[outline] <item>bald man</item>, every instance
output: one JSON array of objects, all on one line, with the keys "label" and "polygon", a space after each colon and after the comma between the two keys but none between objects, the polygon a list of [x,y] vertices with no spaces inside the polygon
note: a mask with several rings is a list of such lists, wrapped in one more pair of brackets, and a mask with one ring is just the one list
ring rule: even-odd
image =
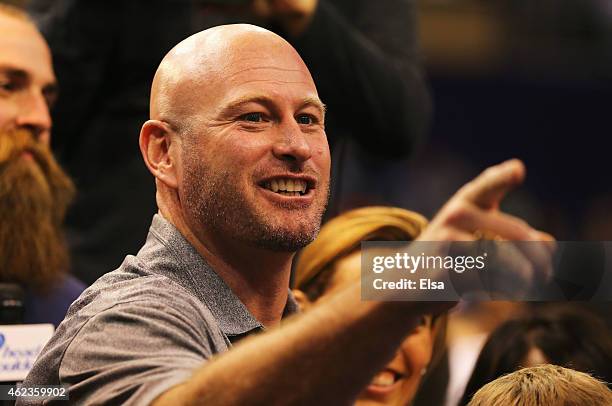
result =
[{"label": "bald man", "polygon": [[0,283],[17,283],[25,290],[24,323],[51,323],[58,325],[64,317],[69,305],[84,289],[84,285],[68,275],[68,254],[61,227],[65,212],[74,194],[74,185],[55,160],[49,147],[51,124],[49,109],[56,97],[57,87],[49,49],[46,42],[25,13],[16,8],[0,4]]},{"label": "bald man", "polygon": [[[38,359],[24,385],[68,384],[71,402],[83,404],[203,404],[226,405],[261,404],[348,404],[391,357],[405,335],[415,326],[421,313],[434,311],[431,304],[387,302],[361,302],[358,283],[302,316],[295,317],[279,326],[282,318],[296,312],[296,305],[288,290],[291,261],[296,251],[315,238],[328,197],[330,161],[324,125],[325,111],[307,67],[293,48],[282,38],[264,29],[247,25],[231,25],[209,29],[180,42],[163,60],[153,80],[150,119],[142,127],[139,144],[147,166],[155,178],[159,211],[154,217],[146,243],[136,256],[128,256],[119,269],[102,277],[81,296]],[[457,193],[434,219],[422,238],[426,240],[471,240],[474,229],[488,230],[509,239],[540,240],[541,234],[524,223],[496,210],[502,195],[522,180],[525,171],[519,161],[510,161],[487,171]]]}]

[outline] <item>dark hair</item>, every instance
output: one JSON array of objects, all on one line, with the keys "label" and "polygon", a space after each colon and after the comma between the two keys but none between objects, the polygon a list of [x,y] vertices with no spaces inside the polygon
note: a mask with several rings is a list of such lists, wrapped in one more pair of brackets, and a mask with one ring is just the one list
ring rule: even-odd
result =
[{"label": "dark hair", "polygon": [[550,363],[587,373],[610,384],[612,380],[612,335],[608,327],[601,319],[589,312],[573,306],[556,304],[539,306],[532,309],[532,314],[505,322],[491,334],[479,356],[472,374],[464,392],[460,405],[466,405],[479,388],[501,376],[515,371],[524,366],[525,359],[531,349],[539,349]]}]

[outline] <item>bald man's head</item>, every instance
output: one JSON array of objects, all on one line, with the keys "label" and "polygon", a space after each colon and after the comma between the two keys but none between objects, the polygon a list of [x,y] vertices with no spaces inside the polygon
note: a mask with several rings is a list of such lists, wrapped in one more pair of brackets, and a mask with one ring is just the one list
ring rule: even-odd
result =
[{"label": "bald man's head", "polygon": [[305,71],[304,80],[308,80],[314,85],[307,68],[298,53],[285,39],[270,31],[250,24],[235,24],[214,27],[195,34],[180,42],[165,56],[157,70],[152,84],[150,104],[150,118],[167,122],[178,128],[183,128],[193,116],[199,114],[202,100],[218,95],[217,89],[240,70],[251,69],[271,64],[267,60],[277,59],[278,55],[283,54],[288,69]]},{"label": "bald man's head", "polygon": [[163,215],[183,218],[186,225],[201,241],[224,238],[271,250],[294,251],[311,241],[316,235],[328,199],[330,163],[329,150],[324,129],[324,109],[309,71],[298,54],[284,39],[264,29],[249,25],[227,25],[213,28],[191,36],[174,47],[163,60],[154,78],[151,99],[151,119],[143,126],[140,139],[141,150],[150,170],[157,177],[158,203]]}]

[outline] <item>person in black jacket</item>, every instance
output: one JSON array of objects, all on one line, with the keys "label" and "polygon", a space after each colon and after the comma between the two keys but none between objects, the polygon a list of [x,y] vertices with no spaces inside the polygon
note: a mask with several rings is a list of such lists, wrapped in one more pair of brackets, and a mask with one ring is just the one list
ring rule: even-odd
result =
[{"label": "person in black jacket", "polygon": [[327,125],[334,156],[334,183],[330,215],[347,205],[351,179],[364,171],[377,181],[362,185],[353,193],[390,195],[397,186],[377,178],[369,167],[379,167],[387,159],[407,156],[423,138],[429,117],[429,97],[421,72],[415,32],[415,6],[413,0],[374,2],[362,0],[256,0],[242,7],[212,5],[205,1],[175,1],[159,0],[109,3],[101,0],[32,0],[29,5],[51,47],[62,92],[54,112],[54,147],[76,182],[80,192],[67,220],[75,270],[88,283],[120,263],[126,251],[135,252],[141,244],[155,206],[153,185],[140,158],[137,139],[141,123],[147,119],[150,79],[163,55],[179,40],[204,28],[228,22],[250,22],[265,26],[287,38],[303,57],[318,85],[318,90],[328,109]]}]

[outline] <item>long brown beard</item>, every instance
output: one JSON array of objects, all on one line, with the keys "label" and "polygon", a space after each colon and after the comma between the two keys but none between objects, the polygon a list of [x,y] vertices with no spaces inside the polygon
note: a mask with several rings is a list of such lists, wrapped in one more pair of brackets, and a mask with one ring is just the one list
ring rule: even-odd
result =
[{"label": "long brown beard", "polygon": [[0,279],[5,282],[20,283],[38,292],[45,292],[61,279],[68,269],[69,263],[68,251],[61,229],[66,210],[75,193],[74,184],[57,163],[48,147],[36,142],[30,132],[19,130],[10,132],[0,133]]}]

